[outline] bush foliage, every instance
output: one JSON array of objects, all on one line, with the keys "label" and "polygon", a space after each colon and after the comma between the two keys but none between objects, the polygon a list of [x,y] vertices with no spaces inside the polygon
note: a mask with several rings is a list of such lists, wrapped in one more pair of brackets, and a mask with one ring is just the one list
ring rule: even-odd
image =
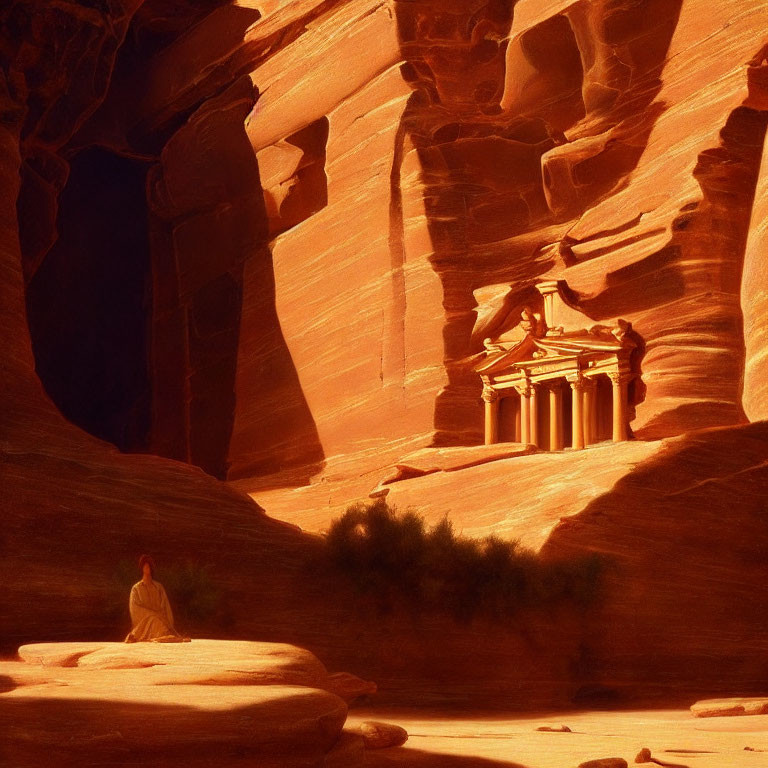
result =
[{"label": "bush foliage", "polygon": [[506,541],[494,536],[480,540],[457,536],[447,518],[430,529],[421,517],[410,511],[399,513],[381,498],[370,504],[353,506],[331,524],[327,537],[327,551],[332,567],[346,575],[359,592],[373,597],[383,612],[398,606],[419,611],[429,610],[448,611],[459,621],[469,621],[475,616],[510,617],[523,608],[541,608],[567,602],[586,608],[596,598],[602,567],[598,556],[590,555],[567,561],[552,562],[543,560],[514,541]]}]

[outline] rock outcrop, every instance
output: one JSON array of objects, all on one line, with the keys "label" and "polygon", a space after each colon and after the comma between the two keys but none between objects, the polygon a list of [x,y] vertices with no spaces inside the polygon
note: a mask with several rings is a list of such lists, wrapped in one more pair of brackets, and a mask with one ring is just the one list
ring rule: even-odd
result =
[{"label": "rock outcrop", "polygon": [[[99,104],[110,84],[116,57],[139,2],[116,2],[100,7],[72,2],[50,5],[19,1],[2,6],[0,36],[0,316],[4,342],[0,362],[0,484],[3,490],[0,548],[8,568],[17,574],[0,597],[1,645],[5,652],[30,639],[111,638],[125,630],[122,567],[131,569],[141,551],[153,552],[160,562],[207,572],[208,586],[243,608],[231,612],[220,599],[199,628],[238,630],[238,618],[273,628],[282,625],[272,606],[295,628],[296,602],[304,602],[293,580],[316,545],[293,527],[271,520],[249,498],[190,465],[153,456],[126,455],[68,422],[44,389],[37,374],[43,364],[34,355],[29,326],[35,327],[35,297],[46,299],[46,291],[35,292],[36,277],[46,270],[46,252],[56,235],[49,213],[55,218],[58,192],[68,173],[65,146]],[[84,272],[71,259],[88,248],[84,246],[52,258],[58,266],[45,278],[57,297],[75,296],[77,302],[101,294],[94,286],[67,294]],[[103,329],[96,325],[76,339],[77,356],[60,358],[67,374],[80,369],[85,379],[98,374],[98,363],[85,351]],[[96,345],[112,358],[126,354],[125,337],[99,338]],[[249,596],[256,583],[273,598],[254,615]],[[63,333],[69,326],[58,313],[68,305],[52,303],[43,311]],[[88,310],[87,302],[70,304],[68,318],[77,322]],[[116,393],[123,386],[117,371],[107,375]],[[106,308],[119,315],[121,304]],[[129,432],[130,424],[112,421]]]},{"label": "rock outcrop", "polygon": [[360,731],[366,748],[373,749],[378,749],[401,746],[407,741],[408,737],[407,731],[403,728],[396,725],[374,721],[365,721],[360,726]]},{"label": "rock outcrop", "polygon": [[[387,501],[400,509],[418,511],[431,526],[448,516],[456,531],[475,537],[494,535],[517,540],[546,559],[561,560],[596,552],[603,564],[602,586],[593,604],[570,629],[569,639],[545,644],[553,675],[560,661],[567,668],[568,696],[582,703],[645,696],[682,696],[684,691],[724,696],[736,690],[758,696],[767,669],[768,649],[763,623],[768,607],[763,593],[753,587],[768,577],[763,551],[766,537],[763,490],[768,480],[768,428],[764,422],[736,427],[704,430],[665,440],[598,446],[582,451],[506,458],[452,471],[437,471],[388,483]],[[308,488],[304,499],[294,496],[294,509],[312,525],[323,526],[322,512],[311,513]],[[569,624],[562,615],[557,626],[538,630],[551,641]]]},{"label": "rock outcrop", "polygon": [[723,717],[753,715],[763,715],[768,714],[768,697],[756,697],[754,698],[737,698],[702,700],[697,702],[690,707],[694,716],[702,718],[709,717]]},{"label": "rock outcrop", "polygon": [[768,600],[755,586],[768,576],[764,552],[766,532],[764,489],[768,480],[768,425],[763,422],[740,427],[711,429],[663,441],[661,449],[618,480],[612,489],[590,502],[580,514],[567,518],[554,528],[540,551],[544,557],[561,557],[586,550],[600,553],[607,565],[606,589],[583,637],[583,668],[591,680],[584,694],[614,692],[647,690],[666,697],[686,688],[724,697],[735,692],[758,696],[768,667],[768,646],[763,629]]},{"label": "rock outcrop", "polygon": [[2,757],[11,765],[99,765],[130,755],[132,761],[168,764],[210,765],[211,760],[236,766],[257,760],[264,768],[313,765],[362,766],[362,760],[332,760],[337,745],[348,754],[341,737],[347,713],[346,703],[324,689],[328,676],[322,664],[311,654],[293,646],[194,639],[190,644],[65,644],[27,645],[18,651],[24,663],[0,663],[3,687],[0,697],[0,720],[3,724]]}]

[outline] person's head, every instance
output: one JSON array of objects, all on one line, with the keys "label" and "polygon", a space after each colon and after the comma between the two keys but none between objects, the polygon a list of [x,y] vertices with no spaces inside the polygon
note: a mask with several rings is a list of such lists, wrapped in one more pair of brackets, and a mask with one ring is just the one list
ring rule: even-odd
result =
[{"label": "person's head", "polygon": [[155,568],[155,564],[153,558],[150,556],[145,554],[140,556],[139,562],[139,566],[143,577],[147,577],[151,578],[154,576]]}]

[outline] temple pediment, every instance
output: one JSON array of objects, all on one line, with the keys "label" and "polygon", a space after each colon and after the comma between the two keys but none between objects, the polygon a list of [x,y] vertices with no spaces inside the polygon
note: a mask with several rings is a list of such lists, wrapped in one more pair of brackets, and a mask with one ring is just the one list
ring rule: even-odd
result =
[{"label": "temple pediment", "polygon": [[485,340],[486,357],[475,368],[483,376],[489,376],[502,371],[535,367],[540,364],[548,364],[556,358],[591,357],[603,355],[614,355],[619,356],[632,350],[635,344],[631,337],[631,325],[621,319],[613,326],[597,324],[590,318],[571,304],[567,297],[567,286],[565,281],[549,281],[540,283],[537,287],[543,299],[544,315],[527,307],[522,310],[520,322],[511,331]]},{"label": "temple pediment", "polygon": [[538,337],[527,334],[523,340],[507,347],[501,343],[491,341],[486,346],[486,357],[475,369],[482,375],[487,375],[516,366],[529,366],[549,362],[554,358],[561,357],[586,356],[597,354],[620,354],[623,350],[630,351],[636,344],[626,335],[630,328],[629,324],[612,328],[598,324],[587,330]]}]

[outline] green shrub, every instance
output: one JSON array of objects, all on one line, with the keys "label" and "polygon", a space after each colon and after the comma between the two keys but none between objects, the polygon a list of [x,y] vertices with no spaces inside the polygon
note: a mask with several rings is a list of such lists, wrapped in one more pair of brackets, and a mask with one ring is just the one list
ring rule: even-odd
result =
[{"label": "green shrub", "polygon": [[371,596],[385,613],[397,606],[416,611],[448,611],[459,621],[470,621],[474,616],[509,617],[522,608],[541,608],[567,602],[584,608],[596,599],[602,568],[601,562],[595,555],[557,562],[544,561],[515,541],[509,542],[493,536],[480,540],[457,536],[447,518],[430,529],[414,512],[399,513],[381,498],[372,503],[352,506],[331,525],[326,538],[327,554],[331,568],[347,577],[359,593]]}]

